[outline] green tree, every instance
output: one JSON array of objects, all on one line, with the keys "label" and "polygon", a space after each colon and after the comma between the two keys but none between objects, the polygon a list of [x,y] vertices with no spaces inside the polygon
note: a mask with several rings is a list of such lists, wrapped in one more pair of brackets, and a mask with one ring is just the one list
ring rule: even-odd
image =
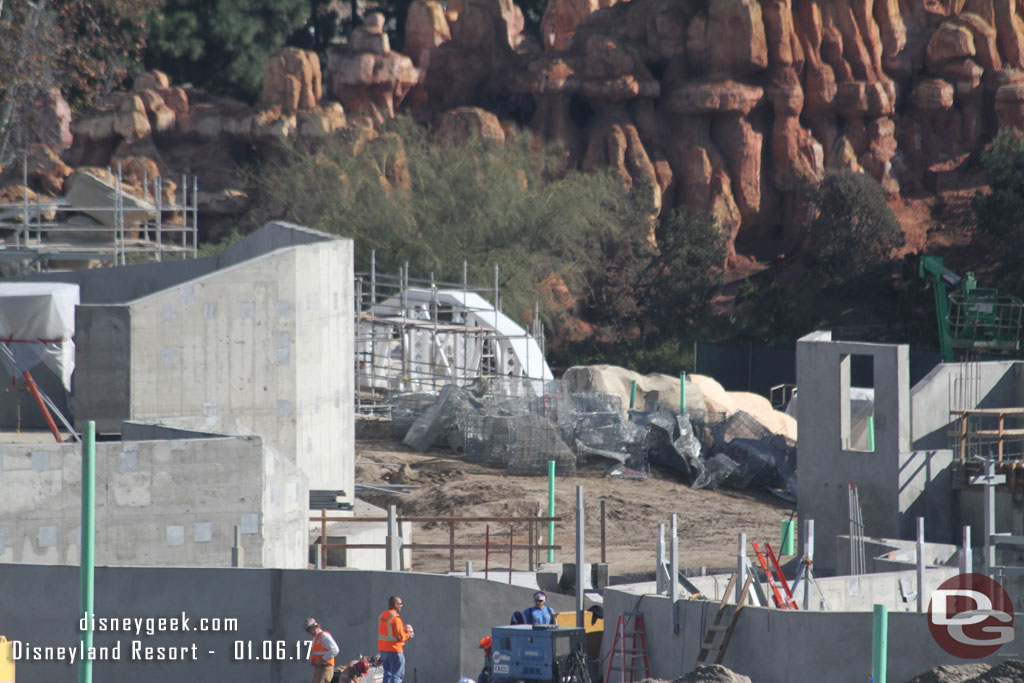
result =
[{"label": "green tree", "polygon": [[726,253],[726,241],[714,218],[708,214],[683,208],[673,210],[658,226],[654,240],[644,217],[649,215],[644,205],[624,206],[630,228],[598,236],[588,279],[590,296],[586,299],[588,320],[615,331],[614,339],[646,348],[683,337],[694,329],[694,321],[700,318],[721,284]]},{"label": "green tree", "polygon": [[592,236],[618,234],[629,202],[610,173],[586,174],[564,168],[564,156],[538,144],[527,133],[518,133],[501,146],[476,137],[461,144],[438,144],[428,130],[406,119],[392,122],[381,137],[366,142],[362,129],[350,129],[311,148],[289,144],[257,169],[250,180],[257,200],[243,227],[248,229],[272,218],[282,218],[355,239],[357,269],[367,270],[373,250],[380,270],[394,273],[407,261],[416,275],[460,283],[465,258],[471,283],[493,283],[495,264],[499,265],[504,311],[521,320],[539,299],[544,304],[552,300],[538,284],[553,276],[578,300],[583,290],[583,278]]},{"label": "green tree", "polygon": [[981,153],[981,161],[986,173],[990,190],[987,194],[978,193],[972,200],[972,206],[979,228],[990,235],[1000,247],[1019,254],[1024,232],[1024,223],[1020,220],[1024,213],[1024,141],[1012,130],[1003,128],[995,138],[990,149]]},{"label": "green tree", "polygon": [[367,270],[373,250],[380,270],[394,273],[407,262],[415,275],[460,283],[465,258],[471,283],[493,283],[495,263],[499,265],[504,311],[515,319],[524,319],[539,300],[546,324],[560,344],[549,344],[548,353],[556,357],[568,351],[565,340],[591,329],[594,348],[625,342],[634,346],[677,337],[706,304],[716,286],[724,256],[724,240],[709,217],[684,211],[673,214],[659,229],[658,247],[651,244],[651,208],[636,200],[644,192],[628,193],[610,173],[584,173],[566,167],[562,151],[541,145],[526,132],[514,132],[502,146],[477,137],[460,144],[439,144],[428,129],[404,119],[392,122],[382,136],[368,141],[362,129],[350,129],[311,148],[289,143],[257,168],[250,179],[256,201],[242,228],[251,229],[269,219],[284,219],[354,238],[357,269]]},{"label": "green tree", "polygon": [[811,273],[829,285],[852,286],[863,282],[882,267],[890,263],[892,251],[903,245],[905,240],[898,220],[886,201],[882,188],[874,179],[866,174],[844,170],[827,172],[824,178],[812,191],[810,197],[815,216],[810,225],[810,241],[806,260]]},{"label": "green tree", "polygon": [[45,0],[5,2],[0,0],[0,165],[10,162],[12,155],[33,140],[32,131],[22,129],[26,114],[50,87],[58,88],[74,110],[82,110],[124,84],[138,66],[137,61],[145,42],[147,16],[158,0]]},{"label": "green tree", "polygon": [[266,58],[275,50],[286,44],[287,38],[310,20],[310,0],[162,0],[162,5],[150,20],[151,30],[145,55],[146,67],[163,69],[175,82],[190,82],[211,92],[252,101],[259,95]]}]

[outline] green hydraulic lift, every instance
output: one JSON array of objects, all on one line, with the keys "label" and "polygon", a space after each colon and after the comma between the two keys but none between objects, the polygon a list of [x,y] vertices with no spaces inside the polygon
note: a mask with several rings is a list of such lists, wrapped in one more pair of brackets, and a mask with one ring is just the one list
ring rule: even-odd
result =
[{"label": "green hydraulic lift", "polygon": [[978,287],[973,272],[962,277],[945,267],[941,257],[931,256],[921,256],[919,266],[919,276],[933,283],[939,332],[940,351],[945,362],[954,362],[954,349],[1015,351],[1020,349],[1020,335],[1024,302],[1014,296],[1000,295],[996,289]]}]

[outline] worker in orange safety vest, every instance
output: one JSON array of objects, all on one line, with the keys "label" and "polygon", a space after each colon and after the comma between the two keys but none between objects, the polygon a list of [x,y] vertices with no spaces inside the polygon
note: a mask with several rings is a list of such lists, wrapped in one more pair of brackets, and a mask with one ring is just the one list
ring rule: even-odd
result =
[{"label": "worker in orange safety vest", "polygon": [[312,639],[312,643],[310,651],[310,663],[314,668],[312,683],[330,683],[333,677],[335,665],[335,657],[339,652],[339,647],[329,632],[323,630],[314,618],[307,618],[304,624],[305,629]]},{"label": "worker in orange safety vest", "polygon": [[378,647],[384,672],[382,683],[402,683],[405,668],[404,645],[415,634],[412,625],[404,624],[400,614],[403,604],[402,598],[396,595],[389,596],[388,609],[380,615],[378,630]]}]

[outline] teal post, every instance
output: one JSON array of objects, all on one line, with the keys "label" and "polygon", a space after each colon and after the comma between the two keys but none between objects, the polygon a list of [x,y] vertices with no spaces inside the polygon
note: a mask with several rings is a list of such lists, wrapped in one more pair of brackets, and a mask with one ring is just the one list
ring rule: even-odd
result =
[{"label": "teal post", "polygon": [[873,683],[886,683],[887,667],[887,609],[886,605],[875,604],[873,614],[873,636],[872,659],[872,677]]},{"label": "teal post", "polygon": [[867,419],[867,427],[868,449],[869,452],[875,452],[875,443],[874,422],[873,415],[869,415]]},{"label": "teal post", "polygon": [[685,390],[686,373],[684,372],[680,374],[680,414],[686,414],[686,388]]},{"label": "teal post", "polygon": [[780,556],[784,555],[791,556],[795,554],[795,542],[793,530],[795,526],[792,519],[782,520],[782,530],[780,548]]},{"label": "teal post", "polygon": [[[548,460],[548,517],[554,517],[555,513],[555,460]],[[548,537],[547,541],[548,545],[553,545],[555,526],[554,520],[548,522]],[[554,550],[549,548],[546,560],[550,563],[554,562]]]},{"label": "teal post", "polygon": [[636,392],[637,388],[637,383],[634,379],[631,384],[630,398],[629,405],[629,409],[632,410],[634,409]]},{"label": "teal post", "polygon": [[92,683],[92,660],[86,655],[93,646],[93,633],[91,619],[94,607],[94,538],[95,534],[94,515],[95,471],[95,421],[88,421],[86,425],[82,459],[82,492],[80,580],[80,613],[87,618],[86,627],[82,636],[83,650],[86,654],[80,661],[78,683]]}]

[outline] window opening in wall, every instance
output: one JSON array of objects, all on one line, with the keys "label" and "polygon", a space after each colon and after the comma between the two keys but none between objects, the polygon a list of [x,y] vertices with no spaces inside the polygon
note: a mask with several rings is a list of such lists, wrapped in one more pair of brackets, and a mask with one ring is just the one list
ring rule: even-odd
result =
[{"label": "window opening in wall", "polygon": [[840,366],[843,415],[841,420],[842,432],[841,437],[843,450],[875,452],[874,405],[874,377],[873,356],[850,354],[843,356]]}]

